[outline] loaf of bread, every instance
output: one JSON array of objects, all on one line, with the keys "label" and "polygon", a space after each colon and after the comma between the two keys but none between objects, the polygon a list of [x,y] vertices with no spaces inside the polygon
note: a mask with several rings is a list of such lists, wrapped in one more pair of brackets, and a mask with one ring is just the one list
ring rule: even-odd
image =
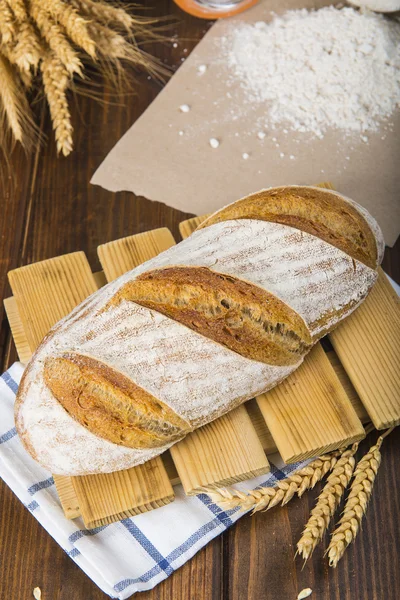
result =
[{"label": "loaf of bread", "polygon": [[135,466],[157,456],[194,429],[213,420],[247,400],[274,387],[298,367],[313,344],[346,317],[362,302],[375,282],[384,249],[383,235],[375,221],[361,206],[335,192],[313,187],[289,186],[260,191],[226,207],[207,218],[189,238],[100,289],[52,328],[27,366],[18,393],[15,410],[17,431],[30,454],[52,473],[72,475],[109,472]]}]

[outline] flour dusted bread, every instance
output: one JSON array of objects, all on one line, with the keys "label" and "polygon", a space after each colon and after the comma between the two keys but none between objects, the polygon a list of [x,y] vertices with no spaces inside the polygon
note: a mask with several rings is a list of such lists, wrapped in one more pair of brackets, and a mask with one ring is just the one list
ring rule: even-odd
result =
[{"label": "flour dusted bread", "polygon": [[192,236],[99,290],[55,326],[44,339],[24,373],[16,403],[16,422],[19,435],[34,458],[54,473],[73,475],[114,471],[141,464],[164,451],[194,429],[218,417],[248,399],[272,388],[299,366],[314,343],[360,305],[377,278],[376,269],[382,258],[384,245],[380,229],[364,208],[334,192],[309,187],[291,186],[260,191],[222,209],[207,219]]}]

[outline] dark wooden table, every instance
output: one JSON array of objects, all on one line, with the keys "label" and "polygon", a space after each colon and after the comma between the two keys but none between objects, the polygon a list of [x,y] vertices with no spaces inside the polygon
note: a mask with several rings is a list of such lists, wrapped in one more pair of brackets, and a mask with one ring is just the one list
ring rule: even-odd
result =
[{"label": "dark wooden table", "polygon": [[[244,600],[295,600],[300,589],[312,587],[314,600],[398,600],[400,596],[400,428],[384,442],[382,464],[362,531],[335,571],[329,568],[321,546],[302,571],[302,562],[294,557],[296,544],[320,486],[300,499],[295,499],[286,507],[242,519],[231,529],[215,540],[153,591],[141,594],[141,600]],[[6,273],[16,267],[77,250],[85,251],[94,270],[100,270],[95,248],[100,244],[124,236],[167,225],[179,240],[178,223],[189,216],[167,207],[127,193],[111,193],[88,184],[92,173],[120,137],[140,115],[161,89],[160,85],[142,73],[138,79],[136,97],[127,98],[125,106],[99,103],[82,96],[73,109],[75,152],[67,159],[57,158],[48,115],[44,104],[37,107],[41,128],[50,138],[49,143],[28,157],[17,149],[11,157],[11,177],[0,182],[0,277],[2,298],[10,295]],[[4,483],[0,481],[0,600],[29,600],[36,585],[42,589],[43,600],[99,600],[106,597],[67,556],[24,507]],[[209,23],[185,16],[172,2],[154,1],[154,15],[175,14],[179,20],[170,30],[184,40],[175,50],[170,42],[149,48],[166,64],[176,69],[208,28]],[[0,346],[2,372],[17,359],[6,318],[2,307]],[[384,269],[395,279],[400,281],[400,243],[385,253]],[[376,440],[376,433],[361,445],[359,455]],[[105,101],[111,98],[104,92]]]}]

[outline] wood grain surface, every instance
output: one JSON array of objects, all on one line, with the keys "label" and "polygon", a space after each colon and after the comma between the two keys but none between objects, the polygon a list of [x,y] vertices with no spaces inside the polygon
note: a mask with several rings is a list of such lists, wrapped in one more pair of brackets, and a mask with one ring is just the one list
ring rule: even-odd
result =
[{"label": "wood grain surface", "polygon": [[257,397],[257,402],[284,461],[290,463],[314,456],[319,456],[338,447],[338,440],[343,440],[342,445],[346,446],[365,437],[364,429],[349,399],[320,343],[318,343],[306,357],[302,365],[278,386],[268,392]]},{"label": "wood grain surface", "polygon": [[[50,122],[44,105],[37,101],[35,107],[42,130],[50,139],[49,144],[29,156],[16,149],[11,158],[11,175],[0,181],[0,280],[2,299],[11,296],[6,274],[10,269],[77,250],[83,250],[88,257],[91,268],[96,271],[100,268],[96,252],[97,246],[118,238],[160,227],[168,227],[179,240],[179,222],[191,216],[129,193],[114,194],[90,185],[89,180],[96,167],[131,124],[138,118],[162,87],[145,74],[139,74],[136,87],[137,95],[127,97],[125,105],[115,104],[105,90],[102,104],[83,96],[72,109],[76,151],[66,159],[56,157]],[[302,570],[301,560],[294,558],[295,545],[320,487],[283,507],[251,517],[246,515],[231,529],[211,543],[168,579],[151,591],[137,595],[142,600],[295,600],[299,591],[306,587],[313,588],[312,600],[398,600],[400,596],[400,487],[398,480],[400,458],[400,429],[384,441],[382,463],[362,530],[353,546],[349,548],[336,570],[329,569],[323,556],[324,544],[315,551],[312,561]],[[0,481],[0,600],[30,600],[34,586],[41,587],[43,600],[106,600],[107,596],[94,585],[44,530],[4,483]],[[173,15],[177,18],[170,30],[180,41],[176,49],[171,42],[146,47],[166,65],[176,69],[208,28],[208,23],[185,15],[171,2],[152,0],[146,3],[152,15]],[[16,360],[16,353],[2,305],[2,317],[0,335],[1,369],[5,369]],[[385,253],[384,268],[396,281],[400,281],[400,242]],[[372,433],[360,446],[359,457],[376,438]]]},{"label": "wood grain surface", "polygon": [[382,269],[379,269],[379,277],[369,296],[359,309],[350,316],[345,327],[340,327],[329,335],[337,354],[348,374],[374,424],[378,430],[400,425],[400,340],[398,334],[400,326],[400,300],[390,284]]}]

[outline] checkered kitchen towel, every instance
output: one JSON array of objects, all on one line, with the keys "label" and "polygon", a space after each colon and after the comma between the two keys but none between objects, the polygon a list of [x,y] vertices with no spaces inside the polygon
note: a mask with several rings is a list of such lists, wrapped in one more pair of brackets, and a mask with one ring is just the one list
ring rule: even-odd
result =
[{"label": "checkered kitchen towel", "polygon": [[[212,539],[222,533],[244,514],[238,510],[223,511],[204,494],[194,497],[186,497],[181,485],[175,487],[176,498],[173,503],[153,511],[92,530],[86,530],[81,519],[67,520],[63,513],[51,474],[37,464],[24,449],[18,437],[14,423],[13,410],[15,397],[24,367],[18,362],[0,377],[0,476],[41,524],[64,550],[104,592],[114,598],[126,599],[136,592],[151,589],[181,566]],[[236,486],[243,490],[250,489],[262,484],[271,485],[296,469],[299,465],[283,466],[280,456],[271,457],[271,473]]]}]

